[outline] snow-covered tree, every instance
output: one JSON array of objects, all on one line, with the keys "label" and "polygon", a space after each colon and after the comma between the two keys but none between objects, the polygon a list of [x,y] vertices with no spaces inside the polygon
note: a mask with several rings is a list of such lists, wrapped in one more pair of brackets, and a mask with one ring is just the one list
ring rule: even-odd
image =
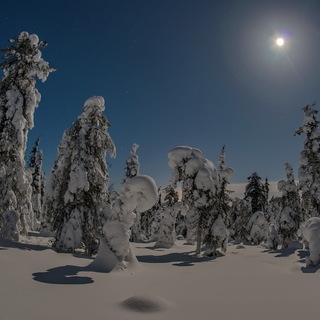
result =
[{"label": "snow-covered tree", "polygon": [[247,228],[249,234],[249,238],[251,242],[255,244],[259,244],[264,241],[267,240],[269,227],[268,221],[266,219],[263,212],[259,211],[256,211],[252,216],[249,221]]},{"label": "snow-covered tree", "polygon": [[249,240],[249,235],[247,230],[247,226],[252,215],[251,203],[250,199],[247,200],[238,198],[236,197],[233,201],[232,206],[230,210],[230,235],[233,239],[238,241]]},{"label": "snow-covered tree", "polygon": [[130,260],[134,259],[134,255],[130,248],[129,240],[132,226],[135,216],[134,211],[143,212],[149,210],[156,202],[158,198],[158,194],[156,185],[154,181],[151,177],[143,175],[136,175],[135,177],[129,178],[122,183],[118,197],[113,201],[111,209],[107,209],[105,215],[107,219],[103,227],[103,236],[100,241],[99,251],[91,267],[97,270],[105,272],[109,272],[115,268],[126,268],[126,264]]},{"label": "snow-covered tree", "polygon": [[161,215],[163,210],[161,198],[161,189],[159,186],[158,191],[158,198],[156,202],[152,208],[148,210],[141,213],[141,229],[147,240],[148,239],[154,241],[156,241],[158,238],[161,221]]},{"label": "snow-covered tree", "polygon": [[[40,102],[41,96],[36,87],[36,78],[45,82],[50,72],[55,71],[46,61],[42,59],[40,50],[46,46],[45,42],[39,40],[38,35],[22,32],[19,36],[10,40],[11,45],[1,51],[4,55],[3,60],[0,65],[3,72],[3,76],[0,84],[0,218],[2,221],[0,223],[2,230],[15,229],[20,229],[21,233],[26,234],[28,227],[26,221],[26,215],[32,215],[31,191],[31,176],[25,167],[25,156],[28,133],[34,126],[34,113]],[[15,222],[17,216],[19,217],[17,225],[6,226],[6,224]],[[1,232],[4,237],[9,234]],[[13,215],[12,219],[7,216]]]},{"label": "snow-covered tree", "polygon": [[[126,162],[125,169],[125,180],[129,178],[135,177],[135,176],[139,174],[140,165],[138,156],[137,154],[137,150],[139,146],[138,144],[134,143],[130,152],[130,156],[129,158]],[[136,242],[141,240],[143,236],[142,234],[141,227],[141,213],[139,212],[135,212],[135,219],[133,224],[131,228],[131,236],[130,241]]]},{"label": "snow-covered tree", "polygon": [[300,199],[298,191],[298,187],[295,182],[294,178],[293,169],[289,162],[284,164],[286,174],[287,176],[287,180],[282,180],[278,182],[278,190],[282,193],[281,202],[281,210],[278,223],[279,227],[279,232],[281,236],[281,243],[283,248],[287,247],[291,241],[297,237],[297,232],[300,226],[301,221],[300,212]]},{"label": "snow-covered tree", "polygon": [[280,239],[276,228],[274,224],[271,224],[269,228],[269,231],[267,239],[267,247],[271,250],[277,250],[278,246],[280,243]]},{"label": "snow-covered tree", "polygon": [[315,266],[319,264],[320,264],[320,218],[318,217],[313,217],[308,220],[307,221],[304,227],[303,231],[303,235],[305,239],[308,243],[308,246],[310,253],[306,260],[306,265],[307,267],[311,266]]},{"label": "snow-covered tree", "polygon": [[139,160],[137,153],[136,153],[139,146],[138,144],[134,143],[131,150],[130,154],[130,158],[126,161],[125,172],[126,179],[127,178],[131,178],[139,174],[140,165]]},{"label": "snow-covered tree", "polygon": [[229,218],[231,206],[232,201],[230,195],[231,192],[226,189],[229,183],[229,178],[231,178],[234,173],[233,169],[228,167],[225,162],[225,148],[223,145],[222,151],[219,157],[218,164],[218,176],[219,182],[217,192],[216,192],[214,204],[205,237],[203,242],[207,246],[206,255],[214,255],[217,253],[217,249],[220,248],[224,252],[226,251],[228,238],[227,231],[227,225],[229,225]]},{"label": "snow-covered tree", "polygon": [[232,192],[227,189],[229,183],[229,179],[233,176],[234,172],[232,168],[228,167],[225,162],[225,146],[223,146],[222,151],[219,157],[218,164],[218,170],[219,184],[217,193],[216,198],[215,209],[219,214],[223,220],[225,224],[229,224],[229,217],[232,201],[230,194]]},{"label": "snow-covered tree", "polygon": [[302,208],[306,217],[319,216],[320,212],[320,139],[319,122],[317,118],[318,110],[315,109],[315,103],[313,104],[308,104],[302,109],[305,113],[302,126],[296,130],[295,135],[305,135],[303,143],[303,148],[300,154],[300,160],[301,164],[298,173],[299,183],[299,187],[302,193]]},{"label": "snow-covered tree", "polygon": [[101,210],[109,200],[108,191],[108,173],[106,159],[107,152],[111,157],[115,157],[115,146],[107,130],[111,126],[104,114],[105,106],[103,97],[96,96],[88,99],[84,104],[82,112],[70,129],[65,131],[58,149],[58,154],[48,182],[46,188],[45,212],[52,229],[56,234],[55,248],[60,251],[73,251],[83,245],[87,254],[92,254],[96,251],[102,227],[103,219]]},{"label": "snow-covered tree", "polygon": [[265,207],[267,203],[266,193],[265,188],[261,181],[261,177],[255,172],[254,173],[253,172],[249,178],[248,176],[248,183],[246,186],[244,199],[246,200],[250,198],[252,211],[254,213],[258,211],[265,211]]},{"label": "snow-covered tree", "polygon": [[162,211],[161,222],[159,233],[159,236],[155,245],[155,247],[168,248],[172,247],[175,243],[176,237],[175,226],[176,228],[176,216],[182,211],[184,215],[187,210],[187,206],[184,205],[180,202],[178,202],[178,194],[174,188],[170,185],[164,189],[166,193],[164,200],[165,201],[164,206],[164,210]]},{"label": "snow-covered tree", "polygon": [[32,184],[31,182],[32,190],[32,199],[33,215],[30,220],[29,224],[32,230],[38,230],[40,227],[40,223],[42,219],[43,190],[44,184],[44,174],[42,170],[42,165],[43,155],[42,150],[39,149],[40,139],[39,137],[36,141],[35,145],[32,150],[30,156],[27,166],[32,176]]},{"label": "snow-covered tree", "polygon": [[197,244],[196,253],[200,254],[204,231],[208,228],[208,223],[213,206],[218,186],[218,173],[212,162],[204,158],[200,150],[194,148],[181,146],[183,147],[176,147],[168,153],[169,162],[169,167],[172,168],[171,184],[175,189],[177,182],[182,182],[182,200],[190,209],[187,215],[187,222],[189,218],[188,233],[196,234],[196,238]]}]

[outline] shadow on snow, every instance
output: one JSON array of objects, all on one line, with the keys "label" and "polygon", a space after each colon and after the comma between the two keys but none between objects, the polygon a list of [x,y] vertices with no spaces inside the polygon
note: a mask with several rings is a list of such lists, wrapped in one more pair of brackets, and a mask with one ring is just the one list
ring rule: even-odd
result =
[{"label": "shadow on snow", "polygon": [[70,285],[89,284],[94,282],[92,278],[87,276],[79,276],[78,273],[81,272],[88,272],[93,271],[88,267],[83,267],[68,265],[65,266],[57,267],[49,269],[45,272],[33,273],[33,279],[39,282],[51,284],[65,284]]},{"label": "shadow on snow", "polygon": [[14,248],[24,250],[31,250],[40,251],[48,249],[50,249],[50,247],[46,246],[38,245],[23,243],[14,242],[9,240],[4,239],[0,237],[0,250],[5,250],[8,248]]},{"label": "shadow on snow", "polygon": [[[196,262],[197,263],[214,260],[219,256],[207,257],[200,257],[195,255],[193,250],[189,252],[179,253],[171,253],[163,255],[148,255],[138,256],[137,254],[137,258],[139,262],[148,263],[172,263],[172,265],[177,266],[183,267],[184,266],[194,266]],[[161,251],[157,249],[153,250],[159,251]]]}]

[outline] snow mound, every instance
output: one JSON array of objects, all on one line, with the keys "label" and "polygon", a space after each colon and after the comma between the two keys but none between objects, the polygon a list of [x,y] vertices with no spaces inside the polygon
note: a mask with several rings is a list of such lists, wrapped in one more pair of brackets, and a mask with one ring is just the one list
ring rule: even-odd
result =
[{"label": "snow mound", "polygon": [[135,295],[123,301],[121,304],[124,308],[134,311],[144,313],[149,313],[160,312],[166,310],[170,304],[169,303],[169,302],[162,298],[157,296]]}]

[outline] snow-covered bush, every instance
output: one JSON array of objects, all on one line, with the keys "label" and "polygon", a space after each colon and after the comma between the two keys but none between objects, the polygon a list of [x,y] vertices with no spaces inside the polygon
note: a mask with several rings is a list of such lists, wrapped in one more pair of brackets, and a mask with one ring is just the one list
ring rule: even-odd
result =
[{"label": "snow-covered bush", "polygon": [[[41,49],[45,47],[46,43],[39,40],[37,35],[26,32],[21,32],[19,36],[10,40],[11,45],[0,51],[4,52],[4,58],[0,65],[3,75],[0,85],[0,174],[0,218],[9,215],[14,212],[19,216],[18,223],[16,229],[25,235],[29,229],[25,217],[33,215],[31,199],[32,190],[31,185],[31,175],[25,167],[25,156],[28,132],[34,127],[34,113],[40,102],[41,96],[36,87],[36,78],[45,81],[50,73],[55,70],[41,57]],[[14,207],[6,201],[9,193],[13,193],[16,200]],[[5,225],[8,221],[14,222],[15,217],[12,219],[4,219],[0,224],[6,230],[10,228]]]},{"label": "snow-covered bush", "polygon": [[269,231],[267,239],[267,247],[271,250],[277,250],[278,246],[280,243],[280,239],[278,233],[274,224],[271,224],[269,228]]},{"label": "snow-covered bush", "polygon": [[249,230],[250,237],[250,241],[255,244],[259,244],[267,239],[269,226],[268,222],[265,217],[263,212],[259,211],[258,211],[254,213],[250,219],[247,228],[248,232]]},{"label": "snow-covered bush", "polygon": [[221,216],[222,215],[219,215],[210,228],[209,232],[206,235],[204,241],[207,247],[206,252],[205,250],[204,255],[211,256],[217,255],[218,253],[217,249],[221,249],[222,253],[226,253],[228,241],[228,233],[224,221]]},{"label": "snow-covered bush", "polygon": [[136,175],[135,177],[127,179],[122,183],[118,197],[114,201],[111,208],[106,214],[107,220],[103,227],[103,236],[100,241],[99,251],[95,260],[91,265],[92,268],[102,271],[108,272],[117,267],[124,268],[126,267],[126,262],[133,254],[130,249],[130,245],[129,240],[131,232],[130,228],[133,224],[135,215],[134,210],[141,212],[148,210],[155,204],[158,199],[158,193],[156,185],[154,181],[151,177],[143,175]]},{"label": "snow-covered bush", "polygon": [[305,239],[308,243],[310,254],[307,258],[306,261],[306,265],[307,267],[311,266],[315,266],[319,264],[320,262],[320,218],[316,217],[315,217],[308,219],[304,227],[303,231],[303,235]]},{"label": "snow-covered bush", "polygon": [[[115,156],[115,146],[107,130],[110,125],[106,117],[103,113],[105,106],[104,99],[100,97],[91,97],[84,104],[82,112],[71,128],[65,131],[58,149],[58,155],[46,187],[45,208],[46,217],[53,231],[56,231],[56,237],[55,248],[60,251],[72,251],[82,245],[88,255],[96,252],[103,225],[103,213],[100,209],[109,201],[108,188],[108,173],[106,159],[107,152],[113,157]],[[65,231],[74,228],[75,223],[82,232],[76,232],[77,236],[82,236],[81,240],[68,240],[65,235]],[[74,212],[79,212],[75,217]],[[68,236],[73,233],[67,232]],[[70,248],[70,244],[75,245]]]}]

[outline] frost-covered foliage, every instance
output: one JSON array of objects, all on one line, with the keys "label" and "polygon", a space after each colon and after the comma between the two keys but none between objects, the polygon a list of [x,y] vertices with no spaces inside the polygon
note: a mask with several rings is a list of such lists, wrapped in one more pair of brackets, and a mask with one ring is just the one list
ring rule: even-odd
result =
[{"label": "frost-covered foliage", "polygon": [[308,243],[310,254],[307,258],[306,261],[306,266],[315,266],[319,264],[320,262],[320,218],[316,217],[315,217],[308,219],[304,227],[303,231],[303,235],[305,239]]},{"label": "frost-covered foliage", "polygon": [[271,250],[277,250],[278,246],[280,243],[280,239],[276,228],[274,224],[271,224],[269,228],[269,231],[267,239],[267,247]]},{"label": "frost-covered foliage", "polygon": [[110,153],[111,157],[115,157],[115,146],[107,130],[110,125],[104,113],[105,107],[104,99],[100,97],[91,97],[84,104],[82,112],[71,128],[65,131],[58,149],[58,155],[46,187],[45,208],[46,217],[53,231],[56,231],[56,237],[55,248],[60,251],[73,251],[83,245],[88,254],[93,254],[96,250],[102,227],[103,219],[101,210],[108,201],[108,173],[106,159],[106,154]]},{"label": "frost-covered foliage", "polygon": [[175,244],[176,236],[175,228],[176,224],[176,218],[179,212],[185,215],[188,208],[187,206],[178,201],[178,194],[172,186],[168,186],[165,190],[166,193],[164,201],[164,208],[162,212],[160,229],[158,238],[155,247],[168,248],[172,247]]},{"label": "frost-covered foliage", "polygon": [[203,235],[204,231],[208,228],[208,224],[213,207],[219,183],[218,173],[212,162],[204,158],[200,150],[190,147],[183,146],[172,149],[168,154],[168,162],[169,166],[172,170],[171,183],[175,189],[177,182],[182,182],[182,201],[189,207],[189,211],[187,215],[187,223],[188,231],[187,240],[191,239],[196,234],[197,247],[196,251],[198,255],[200,253]]},{"label": "frost-covered foliage", "polygon": [[267,239],[268,235],[269,226],[268,222],[265,217],[263,212],[259,211],[258,211],[254,213],[250,219],[248,224],[247,229],[250,235],[249,236],[250,241],[255,244],[259,244],[263,242]]},{"label": "frost-covered foliage", "polygon": [[301,164],[298,173],[299,183],[299,187],[302,193],[302,208],[306,217],[319,216],[320,210],[320,139],[319,122],[317,119],[318,110],[315,109],[315,103],[313,104],[308,104],[302,109],[305,113],[302,126],[297,129],[294,135],[305,135],[303,143],[303,148],[300,154],[300,160]]},{"label": "frost-covered foliage", "polygon": [[130,158],[126,161],[125,172],[126,179],[127,178],[131,178],[139,174],[139,170],[140,166],[139,159],[137,153],[136,153],[139,146],[138,144],[134,143],[131,150],[130,154]]},{"label": "frost-covered foliage", "polygon": [[143,175],[136,175],[135,177],[129,178],[122,183],[119,194],[112,204],[111,210],[104,215],[108,218],[107,219],[103,226],[103,236],[97,256],[95,260],[91,266],[99,269],[103,271],[110,271],[110,256],[113,257],[114,264],[111,268],[119,267],[124,268],[130,253],[130,245],[129,241],[131,232],[131,228],[135,217],[134,211],[144,212],[152,208],[158,199],[158,193],[156,185],[154,181],[151,177]]},{"label": "frost-covered foliage", "polygon": [[[34,126],[34,113],[40,102],[41,96],[35,86],[37,78],[44,82],[48,76],[54,69],[49,66],[48,62],[42,59],[40,50],[46,46],[45,42],[39,40],[37,35],[23,32],[17,37],[10,40],[11,45],[0,51],[4,53],[3,60],[0,65],[3,72],[3,76],[0,84],[0,218],[1,220],[0,225],[5,231],[16,227],[16,233],[21,233],[26,234],[28,227],[26,220],[28,216],[33,216],[31,199],[32,189],[31,185],[32,179],[30,173],[25,168],[25,155],[28,133]],[[16,221],[15,216],[19,217],[17,226],[7,226],[6,224]],[[7,219],[10,214],[14,216],[12,219]]]},{"label": "frost-covered foliage", "polygon": [[248,183],[246,186],[244,199],[247,200],[250,198],[251,204],[251,211],[254,213],[258,211],[265,211],[265,207],[267,203],[268,200],[266,196],[266,190],[265,185],[261,182],[261,178],[255,171],[254,174],[253,172],[249,178],[248,176]]},{"label": "frost-covered foliage", "polygon": [[300,226],[301,221],[300,212],[300,199],[297,186],[294,180],[293,167],[289,164],[285,162],[285,170],[287,177],[287,181],[283,180],[278,182],[278,190],[282,193],[281,202],[281,210],[279,219],[278,223],[282,246],[284,248],[288,246],[290,242],[294,240],[297,236],[297,232]]},{"label": "frost-covered foliage", "polygon": [[36,141],[35,145],[31,152],[29,160],[27,166],[32,176],[32,184],[31,182],[32,190],[32,200],[33,214],[30,218],[30,220],[28,223],[32,230],[40,230],[40,225],[42,218],[42,210],[44,189],[44,174],[42,170],[42,165],[43,155],[42,150],[39,149],[40,139],[39,137]]}]

